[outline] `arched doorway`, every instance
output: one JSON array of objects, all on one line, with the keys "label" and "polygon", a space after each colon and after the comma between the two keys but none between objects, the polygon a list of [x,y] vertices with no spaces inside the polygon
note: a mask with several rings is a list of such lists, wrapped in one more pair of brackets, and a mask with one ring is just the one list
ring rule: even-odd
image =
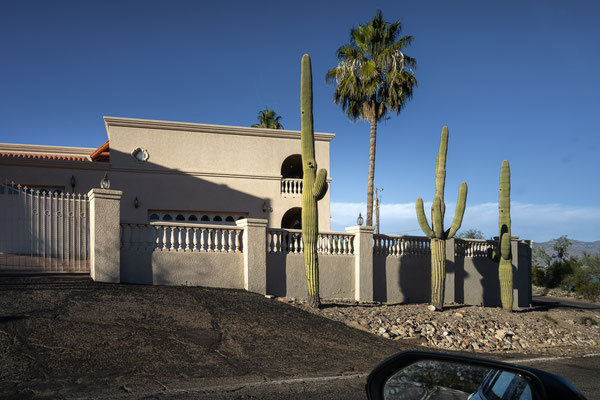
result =
[{"label": "arched doorway", "polygon": [[302,229],[302,211],[301,207],[294,207],[289,210],[283,215],[281,223],[281,229]]},{"label": "arched doorway", "polygon": [[283,162],[281,168],[281,174],[284,179],[302,179],[303,177],[302,158],[300,154],[295,154],[287,157]]}]

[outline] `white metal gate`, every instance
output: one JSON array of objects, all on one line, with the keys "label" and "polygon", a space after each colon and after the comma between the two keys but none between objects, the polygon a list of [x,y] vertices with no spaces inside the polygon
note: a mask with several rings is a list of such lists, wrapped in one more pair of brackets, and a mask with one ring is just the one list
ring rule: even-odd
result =
[{"label": "white metal gate", "polygon": [[52,192],[48,190],[32,189],[12,183],[0,184],[0,272],[32,273],[47,272],[89,272],[89,203],[87,195],[64,193],[59,190]]}]

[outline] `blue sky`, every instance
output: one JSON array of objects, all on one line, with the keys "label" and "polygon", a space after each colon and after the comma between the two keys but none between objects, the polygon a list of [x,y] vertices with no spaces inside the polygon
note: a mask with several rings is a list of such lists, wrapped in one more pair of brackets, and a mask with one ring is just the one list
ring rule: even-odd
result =
[{"label": "blue sky", "polygon": [[348,42],[350,28],[369,21],[379,7],[388,21],[402,19],[404,34],[416,38],[406,53],[417,59],[418,89],[402,113],[379,124],[375,184],[383,189],[381,231],[389,233],[421,234],[414,213],[415,199],[433,200],[435,159],[442,125],[450,126],[446,187],[447,225],[452,217],[460,181],[468,182],[469,192],[463,228],[477,228],[489,237],[497,233],[497,193],[501,161],[508,158],[512,172],[512,230],[515,235],[541,242],[565,234],[574,240],[600,240],[600,189],[598,171],[600,147],[600,80],[597,73],[600,62],[600,7],[596,1],[378,1],[238,1],[203,2],[197,1],[4,1],[0,6],[0,142],[97,147],[107,139],[102,115],[245,126],[255,123],[257,113],[267,105],[278,112],[286,129],[299,129],[299,83],[301,55],[309,52],[313,64],[315,129],[338,134],[331,145],[331,194],[332,229],[339,230],[354,224],[358,211],[365,212],[368,159],[368,123],[350,123],[332,99],[333,88],[325,84],[324,74],[336,64],[335,49]]}]

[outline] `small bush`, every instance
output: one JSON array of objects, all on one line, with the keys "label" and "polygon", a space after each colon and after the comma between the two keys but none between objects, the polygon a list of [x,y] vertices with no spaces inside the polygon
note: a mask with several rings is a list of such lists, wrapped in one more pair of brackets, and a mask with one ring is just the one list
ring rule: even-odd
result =
[{"label": "small bush", "polygon": [[532,268],[532,281],[533,285],[541,287],[546,287],[546,279],[545,272],[543,269],[533,265]]}]

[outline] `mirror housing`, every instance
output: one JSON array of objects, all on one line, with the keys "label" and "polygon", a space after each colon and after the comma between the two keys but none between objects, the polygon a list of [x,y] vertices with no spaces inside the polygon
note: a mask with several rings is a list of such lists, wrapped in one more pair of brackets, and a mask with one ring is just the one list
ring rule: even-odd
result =
[{"label": "mirror housing", "polygon": [[[422,365],[435,365],[438,371],[449,370],[452,363],[458,368],[479,367],[485,372],[489,371],[490,376],[501,371],[507,372],[525,382],[531,394],[531,398],[537,400],[567,399],[585,400],[584,396],[566,380],[558,376],[543,371],[502,362],[460,355],[415,351],[407,351],[395,355],[385,360],[376,367],[367,378],[366,388],[368,399],[373,400],[382,400],[386,399],[384,392],[387,383],[399,376],[403,378],[403,371],[409,371],[409,366]],[[486,398],[479,395],[479,389],[474,393],[468,397],[473,399]],[[425,386],[432,382],[411,382],[416,386]],[[482,387],[489,384],[490,379],[482,379]],[[407,399],[408,394],[405,390],[400,398]],[[388,400],[394,397],[389,395],[390,391],[387,385]],[[446,371],[446,375],[452,374],[452,370]],[[432,377],[430,375],[427,380],[431,381]]]}]

